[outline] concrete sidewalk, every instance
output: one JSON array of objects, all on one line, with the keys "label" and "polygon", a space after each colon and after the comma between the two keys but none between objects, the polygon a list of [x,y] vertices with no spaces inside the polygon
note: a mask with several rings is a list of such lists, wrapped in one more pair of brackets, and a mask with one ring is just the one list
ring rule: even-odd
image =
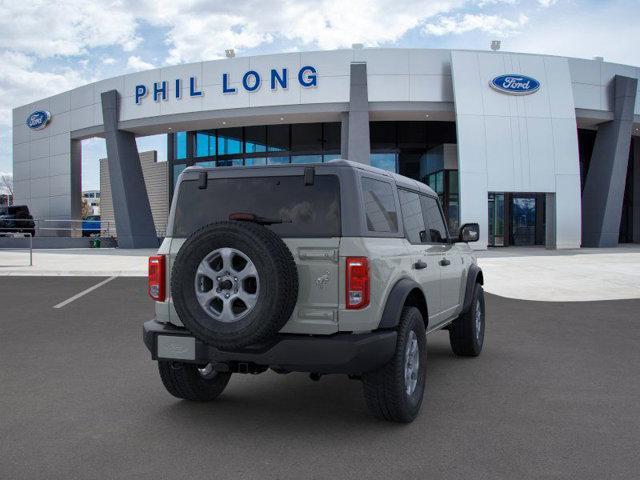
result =
[{"label": "concrete sidewalk", "polygon": [[0,250],[0,276],[101,276],[147,276],[147,260],[150,255],[154,255],[157,249],[132,250],[103,248],[105,249],[68,249],[46,250],[33,250],[33,266],[29,266],[29,250]]},{"label": "concrete sidewalk", "polygon": [[477,252],[479,265],[483,268],[485,282],[485,290],[500,296],[525,300],[552,301],[560,302],[629,299],[640,298],[640,245],[623,245],[617,248],[599,249],[550,250],[542,248],[519,248],[513,247]]},{"label": "concrete sidewalk", "polygon": [[[553,301],[581,301],[627,299],[640,298],[640,246],[635,245],[608,249],[549,250],[542,248],[517,248],[493,249],[477,252],[478,261],[484,272],[486,291],[500,296],[526,300]],[[147,257],[153,255],[156,250],[86,249],[68,249],[64,250],[33,250],[33,266],[29,266],[29,252],[24,250],[16,251],[0,250],[0,275],[37,276],[147,276]]]}]

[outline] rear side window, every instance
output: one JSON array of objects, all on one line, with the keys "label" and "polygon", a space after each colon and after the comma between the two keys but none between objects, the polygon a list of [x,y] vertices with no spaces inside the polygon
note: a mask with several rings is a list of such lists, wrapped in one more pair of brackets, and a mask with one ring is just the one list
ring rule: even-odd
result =
[{"label": "rear side window", "polygon": [[398,223],[395,203],[392,186],[389,183],[369,178],[362,178],[362,182],[363,196],[367,226],[368,230],[373,232],[390,233],[396,233],[398,230]]},{"label": "rear side window", "polygon": [[428,196],[420,195],[420,197],[424,219],[428,231],[427,240],[434,243],[448,243],[448,235],[440,208],[436,199]]},{"label": "rear side window", "polygon": [[282,219],[284,223],[277,223],[267,226],[281,237],[331,237],[340,236],[340,206],[339,179],[334,175],[316,175],[313,185],[304,186],[304,176],[251,177],[220,179],[209,179],[207,189],[199,189],[197,180],[189,180],[181,183],[175,210],[173,236],[178,237],[187,237],[197,229],[214,222],[228,220],[231,213],[251,213],[257,216],[272,219]]},{"label": "rear side window", "polygon": [[410,243],[415,244],[425,243],[426,239],[426,234],[425,223],[421,207],[420,196],[416,193],[400,189],[399,194],[401,209],[405,232],[406,236]]}]

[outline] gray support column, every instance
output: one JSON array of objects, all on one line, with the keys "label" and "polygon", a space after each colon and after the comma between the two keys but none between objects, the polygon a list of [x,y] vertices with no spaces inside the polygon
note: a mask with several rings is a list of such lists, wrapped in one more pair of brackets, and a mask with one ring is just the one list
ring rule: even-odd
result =
[{"label": "gray support column", "polygon": [[366,63],[352,63],[350,70],[350,97],[348,117],[348,127],[347,150],[348,160],[369,164],[370,160],[369,108],[367,84],[367,74]]},{"label": "gray support column", "polygon": [[[76,220],[81,219],[82,215],[82,145],[80,140],[71,140],[70,151],[70,167],[71,185],[70,189],[71,195],[71,199],[70,218]],[[72,232],[72,236],[78,237],[82,236],[81,228]],[[75,226],[81,227],[81,224]]]},{"label": "gray support column", "polygon": [[612,247],[618,244],[620,224],[634,114],[635,101],[637,86],[637,79],[616,75],[614,79],[614,120],[604,123],[599,126],[582,197],[582,247]]},{"label": "gray support column", "polygon": [[129,132],[118,129],[118,117],[119,97],[116,89],[101,94],[104,126],[113,205],[119,248],[152,248],[158,246],[158,240],[152,216],[134,134]]},{"label": "gray support column", "polygon": [[556,198],[555,193],[545,193],[545,211],[546,215],[545,230],[545,248],[550,249],[554,249],[557,247],[556,242]]},{"label": "gray support column", "polygon": [[349,112],[342,112],[341,115],[341,158],[348,159],[348,146],[349,116]]},{"label": "gray support column", "polygon": [[640,137],[635,137],[633,143],[633,188],[632,211],[633,233],[633,243],[640,243]]}]

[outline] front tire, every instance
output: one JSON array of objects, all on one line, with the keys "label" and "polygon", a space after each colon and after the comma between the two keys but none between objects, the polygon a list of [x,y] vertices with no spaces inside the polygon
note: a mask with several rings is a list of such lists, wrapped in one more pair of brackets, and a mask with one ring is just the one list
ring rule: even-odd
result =
[{"label": "front tire", "polygon": [[426,377],[426,336],[424,323],[422,315],[416,307],[404,307],[400,319],[395,353],[391,360],[380,370],[363,375],[363,381],[365,400],[370,411],[375,417],[395,422],[408,423],[414,420],[418,414],[423,400]]},{"label": "front tire", "polygon": [[178,362],[162,361],[158,361],[158,367],[162,382],[169,393],[175,397],[188,400],[203,402],[214,400],[224,391],[230,379],[231,373],[215,372],[210,364],[204,367],[193,364]]},{"label": "front tire", "polygon": [[450,326],[449,331],[450,344],[454,353],[459,356],[468,356],[473,357],[477,356],[481,353],[483,345],[485,325],[485,309],[484,294],[482,286],[476,282],[474,289],[470,308],[456,319]]}]

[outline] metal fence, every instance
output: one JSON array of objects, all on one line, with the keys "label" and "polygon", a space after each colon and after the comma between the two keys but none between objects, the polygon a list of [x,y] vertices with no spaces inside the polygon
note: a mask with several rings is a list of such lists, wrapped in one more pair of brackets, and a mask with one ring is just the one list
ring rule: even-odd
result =
[{"label": "metal fence", "polygon": [[[4,232],[0,232],[0,236],[4,237],[19,238],[27,238],[28,236],[29,242],[29,266],[33,266],[33,236],[29,233]],[[24,250],[19,248],[9,248],[12,250]]]},{"label": "metal fence", "polygon": [[115,234],[115,226],[112,222],[96,220],[49,219],[0,219],[0,233],[27,233],[37,236],[69,236],[73,237],[88,236],[97,236],[110,237]]}]

